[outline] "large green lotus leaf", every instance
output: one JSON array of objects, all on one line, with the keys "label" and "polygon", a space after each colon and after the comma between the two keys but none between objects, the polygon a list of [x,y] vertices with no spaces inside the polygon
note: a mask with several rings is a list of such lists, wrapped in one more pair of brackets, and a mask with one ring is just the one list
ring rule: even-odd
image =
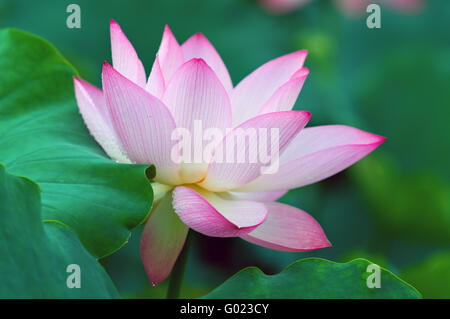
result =
[{"label": "large green lotus leaf", "polygon": [[[5,172],[4,167],[0,164],[0,298],[115,298],[119,296],[115,287],[105,271],[95,259],[87,252],[74,232],[62,223],[54,221],[43,222],[40,215],[41,211],[40,190],[38,185],[28,179],[11,175]],[[67,278],[75,272],[67,272],[67,266],[76,263],[80,268],[80,288],[68,288]]]},{"label": "large green lotus leaf", "polygon": [[145,174],[146,166],[119,164],[109,159],[89,134],[78,111],[75,99],[72,77],[77,73],[71,66],[49,43],[35,36],[13,29],[0,30],[0,114],[0,161],[7,166],[10,173],[28,177],[37,182],[42,190],[42,218],[61,221],[75,231],[88,251],[96,257],[102,257],[113,252],[125,244],[130,235],[129,230],[142,222],[147,215],[151,207],[153,196],[150,184]]},{"label": "large green lotus leaf", "polygon": [[367,271],[371,262],[364,259],[356,259],[347,263],[337,263],[317,258],[306,258],[290,265],[279,274],[270,276],[266,275],[258,268],[250,267],[240,271],[206,296],[204,298],[275,298],[290,299],[303,298],[307,299],[318,298],[418,298],[422,297],[414,288],[400,279],[384,268],[380,268],[381,288],[368,288],[367,283],[368,278],[374,271]]},{"label": "large green lotus leaf", "polygon": [[415,265],[409,267],[402,271],[401,276],[413,284],[419,289],[425,298],[450,298],[450,252],[440,252],[442,253],[437,253],[431,256],[424,261]]}]

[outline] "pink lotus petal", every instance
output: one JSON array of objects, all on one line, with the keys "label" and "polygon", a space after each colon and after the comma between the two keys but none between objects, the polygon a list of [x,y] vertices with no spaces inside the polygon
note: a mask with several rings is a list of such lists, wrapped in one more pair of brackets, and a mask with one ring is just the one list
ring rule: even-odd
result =
[{"label": "pink lotus petal", "polygon": [[330,125],[328,126],[319,126],[304,129],[291,143],[280,158],[280,164],[279,171],[273,175],[263,175],[246,185],[237,189],[240,191],[271,191],[296,188],[317,182],[333,175],[343,170],[356,162],[371,152],[384,142],[386,138],[366,132],[355,128],[342,125]]},{"label": "pink lotus petal", "polygon": [[[240,162],[237,160],[231,161],[225,160],[228,154],[227,145],[231,140],[238,141],[233,136],[239,132],[248,132],[252,130],[266,129],[268,132],[268,146],[270,151],[267,152],[268,155],[276,154],[274,151],[278,149],[280,156],[289,143],[307,123],[312,115],[306,111],[286,111],[260,115],[245,122],[236,128],[224,138],[222,142],[215,150],[223,149],[223,162],[213,161],[208,167],[207,176],[200,185],[206,189],[217,192],[226,191],[248,183],[259,176],[263,167],[268,167],[270,163],[263,163],[259,159],[255,162],[250,162],[251,154],[261,155],[259,147],[261,144],[258,139],[258,143],[249,143],[247,140],[244,145],[238,142],[234,142],[234,148],[231,152],[235,155],[233,159],[237,159],[237,154],[241,152],[245,153],[245,162]],[[271,144],[271,129],[278,129],[279,139],[279,145]]]},{"label": "pink lotus petal", "polygon": [[80,112],[91,134],[102,147],[109,157],[117,161],[125,163],[130,163],[116,134],[112,126],[111,119],[105,103],[103,93],[100,89],[79,78],[74,77],[75,94]]},{"label": "pink lotus petal", "polygon": [[172,77],[166,88],[163,100],[172,114],[178,127],[186,128],[192,132],[194,127],[194,120],[201,120],[203,129],[210,128],[226,128],[231,126],[231,110],[229,98],[223,86],[211,68],[206,64],[204,60],[195,58],[183,64]]},{"label": "pink lotus petal", "polygon": [[255,230],[247,234],[241,236],[241,238],[257,245],[276,250],[290,252],[303,251],[307,251],[324,248],[331,247],[330,243],[327,239],[320,225],[314,218],[305,212],[297,208],[285,204],[274,202],[267,202],[265,204],[269,212],[266,221]]},{"label": "pink lotus petal", "polygon": [[231,99],[233,115],[233,127],[257,115],[261,109],[278,88],[290,80],[293,75],[303,66],[307,53],[306,51],[298,51],[293,53],[282,56],[266,63],[254,71],[240,82],[235,88],[231,95]]},{"label": "pink lotus petal", "polygon": [[183,54],[181,48],[169,27],[166,25],[161,43],[158,52],[159,61],[166,85],[168,83],[173,74],[184,62]]},{"label": "pink lotus petal", "polygon": [[302,88],[308,74],[309,74],[309,70],[304,67],[295,73],[293,77],[286,83],[279,88],[277,90],[261,109],[260,114],[270,113],[271,112],[288,111],[292,109]]},{"label": "pink lotus petal", "polygon": [[148,81],[145,88],[151,94],[159,98],[160,99],[162,99],[165,89],[165,82],[161,67],[159,62],[159,58],[157,54],[154,62]]},{"label": "pink lotus petal", "polygon": [[177,186],[173,192],[173,206],[180,219],[188,226],[196,231],[208,236],[221,237],[234,237],[242,235],[251,231],[263,223],[267,215],[267,210],[264,204],[251,201],[231,201],[225,200],[215,194],[196,188],[196,190],[182,186]]},{"label": "pink lotus petal", "polygon": [[200,126],[200,135],[209,128],[219,129],[223,130],[231,125],[231,110],[229,98],[223,86],[211,68],[201,59],[192,59],[179,68],[170,81],[166,88],[163,100],[173,115],[177,126],[188,130],[193,138],[194,145],[191,149],[191,159],[180,165],[180,175],[184,183],[195,183],[203,179],[206,174],[208,164],[203,160],[203,156],[199,157],[194,151],[201,147],[205,147],[210,141],[195,138],[196,131],[195,126]]},{"label": "pink lotus petal", "polygon": [[135,83],[142,87],[144,87],[146,83],[146,79],[145,70],[132,45],[122,31],[119,25],[115,21],[111,20],[110,25],[111,43],[112,57],[114,68],[123,75]]},{"label": "pink lotus petal", "polygon": [[105,62],[102,75],[104,92],[106,103],[111,114],[112,122],[121,142],[129,157],[134,163],[154,164],[157,168],[157,174],[155,180],[165,184],[175,184],[179,182],[177,166],[171,159],[170,154],[172,146],[174,143],[171,139],[171,134],[175,127],[175,123],[169,111],[161,101],[143,89],[124,77],[108,64]]},{"label": "pink lotus petal", "polygon": [[167,278],[171,271],[184,245],[187,233],[189,229],[179,218],[175,213],[171,204],[172,200],[171,194],[169,192],[151,213],[149,218],[142,233],[140,249],[143,262],[148,276],[153,285],[158,284]]},{"label": "pink lotus petal", "polygon": [[190,37],[187,41],[182,44],[181,48],[184,56],[184,60],[188,61],[194,58],[201,58],[210,66],[217,76],[225,88],[228,93],[233,87],[231,79],[227,69],[219,54],[217,52],[213,46],[205,36],[201,33],[197,33]]},{"label": "pink lotus petal", "polygon": [[267,192],[231,192],[231,191],[224,193],[219,193],[223,198],[231,200],[242,200],[267,201],[275,201],[277,200],[283,196],[289,191],[287,190],[279,190],[281,191]]}]

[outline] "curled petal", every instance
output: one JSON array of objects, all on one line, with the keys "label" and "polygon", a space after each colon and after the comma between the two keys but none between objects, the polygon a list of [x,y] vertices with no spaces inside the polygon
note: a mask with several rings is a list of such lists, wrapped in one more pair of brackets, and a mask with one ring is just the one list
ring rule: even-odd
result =
[{"label": "curled petal", "polygon": [[317,182],[333,175],[343,170],[356,162],[371,152],[384,142],[386,138],[366,132],[355,128],[342,125],[329,125],[306,128],[294,139],[280,158],[280,166],[278,172],[272,175],[263,175],[251,182],[239,188],[238,191],[271,191],[296,188]]},{"label": "curled petal", "polygon": [[[219,192],[226,191],[246,184],[255,179],[263,173],[264,169],[270,167],[272,162],[276,162],[278,155],[281,155],[284,150],[290,142],[300,131],[310,119],[311,114],[306,111],[287,111],[260,115],[245,122],[230,132],[217,147],[215,151],[222,150],[222,158],[217,157],[208,167],[207,176],[200,185],[204,188],[212,191]],[[267,162],[261,158],[263,153],[268,154]],[[261,132],[267,132],[266,139]],[[266,143],[267,147],[261,148]],[[272,140],[277,135],[279,137]],[[272,176],[270,173],[266,176]],[[242,157],[241,161],[238,159]]]},{"label": "curled petal", "polygon": [[319,223],[311,216],[305,212],[297,208],[285,204],[274,202],[265,203],[268,210],[268,215],[266,221],[255,230],[240,237],[257,245],[276,250],[289,252],[304,251],[308,251],[323,248],[331,247],[330,243],[327,239]]},{"label": "curled petal", "polygon": [[235,237],[250,232],[263,223],[267,215],[267,210],[264,204],[252,201],[246,201],[242,200],[232,201],[226,200],[213,193],[202,190],[198,188],[195,190],[182,186],[174,188],[173,195],[173,206],[180,219],[189,227],[207,236],[222,237]]}]

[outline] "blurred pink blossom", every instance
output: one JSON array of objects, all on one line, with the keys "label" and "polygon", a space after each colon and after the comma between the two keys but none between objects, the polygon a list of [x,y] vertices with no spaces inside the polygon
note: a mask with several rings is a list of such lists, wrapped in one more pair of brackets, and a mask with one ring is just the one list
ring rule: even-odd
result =
[{"label": "blurred pink blossom", "polygon": [[[345,13],[351,15],[357,15],[364,12],[369,4],[376,3],[404,13],[416,12],[421,10],[425,0],[380,0],[376,1],[372,0],[334,0],[335,4],[339,8]],[[302,7],[312,0],[260,0],[262,6],[267,10],[272,13],[278,14],[290,12]]]}]

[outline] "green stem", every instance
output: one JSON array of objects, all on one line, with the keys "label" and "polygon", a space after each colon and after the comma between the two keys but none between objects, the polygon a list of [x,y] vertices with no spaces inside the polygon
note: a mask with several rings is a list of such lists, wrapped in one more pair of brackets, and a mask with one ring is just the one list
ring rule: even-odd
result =
[{"label": "green stem", "polygon": [[175,299],[179,297],[180,290],[183,280],[187,261],[189,253],[189,250],[192,238],[191,231],[189,231],[183,248],[171,272],[167,296],[168,299]]}]

